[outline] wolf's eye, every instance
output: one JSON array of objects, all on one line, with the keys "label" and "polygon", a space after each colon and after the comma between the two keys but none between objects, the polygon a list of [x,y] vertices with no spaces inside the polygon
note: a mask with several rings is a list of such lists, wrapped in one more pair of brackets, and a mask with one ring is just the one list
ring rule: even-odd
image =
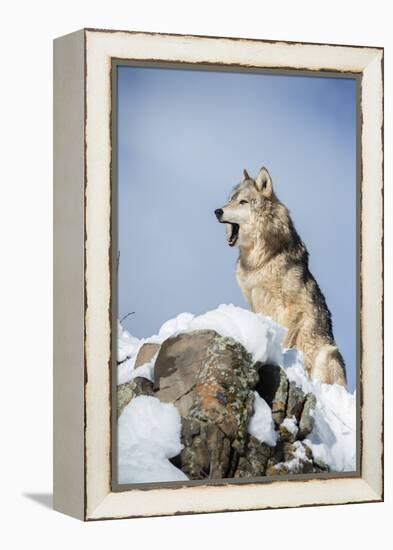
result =
[{"label": "wolf's eye", "polygon": [[240,200],[240,203],[241,205],[248,204],[248,201],[246,200]]}]

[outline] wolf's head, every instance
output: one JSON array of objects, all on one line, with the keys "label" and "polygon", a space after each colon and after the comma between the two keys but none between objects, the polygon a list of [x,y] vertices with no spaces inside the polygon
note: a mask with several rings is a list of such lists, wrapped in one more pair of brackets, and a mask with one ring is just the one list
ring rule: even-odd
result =
[{"label": "wolf's head", "polygon": [[247,246],[253,234],[258,223],[262,221],[264,215],[268,215],[272,208],[273,203],[277,202],[273,189],[271,177],[267,169],[263,167],[254,181],[244,169],[242,182],[234,188],[227,203],[221,208],[215,210],[215,214],[219,222],[227,224],[227,238],[229,246],[242,245]]}]

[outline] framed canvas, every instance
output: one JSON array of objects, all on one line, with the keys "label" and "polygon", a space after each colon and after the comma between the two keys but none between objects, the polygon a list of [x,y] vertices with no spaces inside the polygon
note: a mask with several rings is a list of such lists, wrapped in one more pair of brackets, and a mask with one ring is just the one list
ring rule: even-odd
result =
[{"label": "framed canvas", "polygon": [[54,509],[87,520],[383,501],[383,48],[85,29],[54,40]]}]

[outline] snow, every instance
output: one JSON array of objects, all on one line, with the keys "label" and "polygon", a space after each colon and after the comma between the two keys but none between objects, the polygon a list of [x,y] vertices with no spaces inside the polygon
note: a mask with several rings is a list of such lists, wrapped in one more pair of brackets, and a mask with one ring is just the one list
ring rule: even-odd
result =
[{"label": "snow", "polygon": [[315,457],[328,464],[333,471],[352,471],[356,469],[356,399],[355,394],[351,395],[342,387],[337,385],[332,386],[319,384],[319,393],[316,392],[317,404],[315,411],[315,428],[305,441],[311,448]]},{"label": "snow", "polygon": [[156,343],[160,344],[168,338],[181,333],[199,330],[213,330],[225,337],[230,337],[242,344],[252,356],[254,362],[270,363],[282,365],[283,357],[281,342],[287,330],[269,318],[230,304],[231,305],[221,305],[216,309],[199,316],[195,316],[190,313],[181,313],[175,318],[165,322],[161,327],[158,334],[141,340],[131,336],[119,323],[118,337],[119,341],[118,362],[123,361],[118,367],[118,384],[122,384],[131,380],[137,354],[144,343]]},{"label": "snow", "polygon": [[134,355],[139,344],[139,339],[136,338],[130,335],[127,330],[124,329],[120,322],[118,322],[118,332],[117,336],[118,342],[117,359],[119,363]]},{"label": "snow", "polygon": [[160,481],[176,481],[187,480],[187,476],[167,460],[179,454],[183,447],[180,442],[181,422],[179,413],[174,405],[160,402],[157,398],[149,396],[137,396],[124,409],[118,421],[118,479],[119,483],[138,483]]},{"label": "snow", "polygon": [[287,330],[276,323],[270,318],[232,305],[220,305],[216,310],[210,311],[200,316],[192,318],[186,330],[187,332],[195,330],[208,329],[214,330],[221,335],[226,337],[230,337],[242,344],[245,348],[252,356],[254,362],[259,361],[263,363],[270,362],[276,364],[282,364],[282,355],[281,342]]},{"label": "snow", "polygon": [[303,366],[302,354],[295,349],[291,349],[284,352],[284,368],[289,379],[297,384],[306,393],[311,392],[315,394],[317,402],[314,413],[315,425],[310,435],[304,441],[312,450],[315,458],[321,460],[330,467],[331,471],[354,471],[356,467],[356,393],[351,394],[343,386],[324,384],[317,380],[309,378]]},{"label": "snow", "polygon": [[265,400],[256,392],[254,392],[255,396],[254,405],[254,412],[248,424],[248,433],[253,436],[262,443],[265,443],[270,446],[275,446],[278,435],[274,428],[274,423],[271,410]]},{"label": "snow", "polygon": [[[122,384],[127,382],[137,377],[142,377],[152,381],[154,381],[154,367],[155,363],[158,353],[156,353],[152,360],[136,368],[135,367],[136,354],[134,357],[128,359],[122,363],[118,365],[118,384]],[[137,349],[140,350],[140,345]]]},{"label": "snow", "polygon": [[286,418],[285,418],[281,425],[290,433],[296,436],[298,432],[298,428],[296,418],[294,417],[288,417]]},{"label": "snow", "polygon": [[159,331],[159,335],[152,337],[153,341],[160,343],[166,339],[176,334],[182,333],[187,331],[190,324],[195,317],[190,313],[182,313],[175,318],[164,323],[161,327]]},{"label": "snow", "polygon": [[[118,360],[122,361],[118,367],[118,384],[124,383],[139,375],[152,380],[155,358],[135,370],[135,361],[139,350],[144,343],[161,343],[170,337],[180,333],[207,329],[214,330],[222,336],[231,337],[242,344],[252,356],[254,361],[279,365],[284,368],[289,379],[294,382],[306,393],[313,392],[318,400],[314,413],[315,427],[305,442],[312,450],[315,457],[329,466],[332,471],[353,471],[356,467],[356,397],[340,385],[329,385],[310,379],[303,366],[302,354],[296,349],[283,349],[282,342],[287,330],[268,317],[231,305],[221,305],[216,309],[198,316],[187,313],[183,313],[163,324],[157,334],[148,338],[138,339],[132,336],[119,324],[118,337],[119,341]],[[174,443],[174,431],[168,431],[166,420],[168,412],[162,413],[159,400],[151,397],[145,399],[154,399],[159,403],[134,410],[135,404],[142,396],[133,400],[124,410],[119,419],[122,433],[122,445],[119,451],[121,483],[133,483],[143,481],[164,481],[186,479],[183,473],[172,465],[163,454],[152,450],[156,444],[155,437],[161,441],[158,446],[162,451],[165,438],[171,433],[170,444]],[[254,413],[249,423],[249,432],[259,440],[271,445],[275,445],[277,436],[275,432],[270,409],[261,397],[257,394],[254,405]],[[143,444],[142,434],[149,434],[150,446]],[[173,427],[177,426],[180,432],[180,420],[172,416]],[[286,419],[289,429],[298,428]],[[132,435],[135,428],[140,436]],[[135,415],[138,415],[138,427],[135,422]],[[176,441],[180,446],[180,434]]]},{"label": "snow", "polygon": [[299,473],[301,466],[304,462],[312,462],[307,456],[306,451],[303,445],[300,441],[295,441],[292,446],[293,454],[294,455],[292,459],[284,463],[282,462],[277,463],[275,467],[279,470],[284,464],[289,474],[290,473]]},{"label": "snow", "polygon": [[[120,325],[119,338],[123,358],[125,349],[129,354],[124,357],[130,357],[138,352],[143,343],[156,343],[161,344],[164,340],[181,333],[199,330],[213,330],[225,337],[231,337],[243,345],[252,356],[254,361],[269,362],[277,364],[282,364],[283,357],[281,343],[286,332],[285,328],[276,323],[270,318],[230,304],[231,305],[221,305],[217,308],[199,316],[195,316],[190,313],[181,313],[175,318],[165,322],[161,327],[158,334],[145,339],[139,340],[133,337]],[[131,339],[132,345],[128,344]]]},{"label": "snow", "polygon": [[300,441],[295,441],[293,445],[294,453],[294,458],[288,462],[286,464],[289,473],[298,471],[301,463],[305,462],[310,461],[306,454],[305,448]]}]

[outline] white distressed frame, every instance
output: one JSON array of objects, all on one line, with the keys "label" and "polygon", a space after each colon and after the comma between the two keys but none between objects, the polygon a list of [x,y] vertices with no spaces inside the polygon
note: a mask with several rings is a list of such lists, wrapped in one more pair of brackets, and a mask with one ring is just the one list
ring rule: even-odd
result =
[{"label": "white distressed frame", "polygon": [[[83,513],[70,510],[68,505],[67,512],[87,520],[222,511],[379,501],[383,499],[383,338],[382,315],[383,283],[382,268],[383,210],[383,49],[376,48],[274,42],[240,39],[86,30],[84,36],[86,112],[85,139],[85,281],[86,285],[85,322],[85,366],[84,419],[84,470]],[[213,486],[204,485],[169,488],[136,489],[120,492],[111,492],[110,351],[110,191],[111,139],[110,132],[111,88],[111,58],[171,62],[223,64],[270,69],[294,69],[361,73],[361,138],[362,160],[361,270],[362,274],[361,301],[362,361],[361,430],[362,452],[361,477],[321,479]],[[57,507],[64,512],[69,497],[59,481],[58,492],[65,492]]]}]

